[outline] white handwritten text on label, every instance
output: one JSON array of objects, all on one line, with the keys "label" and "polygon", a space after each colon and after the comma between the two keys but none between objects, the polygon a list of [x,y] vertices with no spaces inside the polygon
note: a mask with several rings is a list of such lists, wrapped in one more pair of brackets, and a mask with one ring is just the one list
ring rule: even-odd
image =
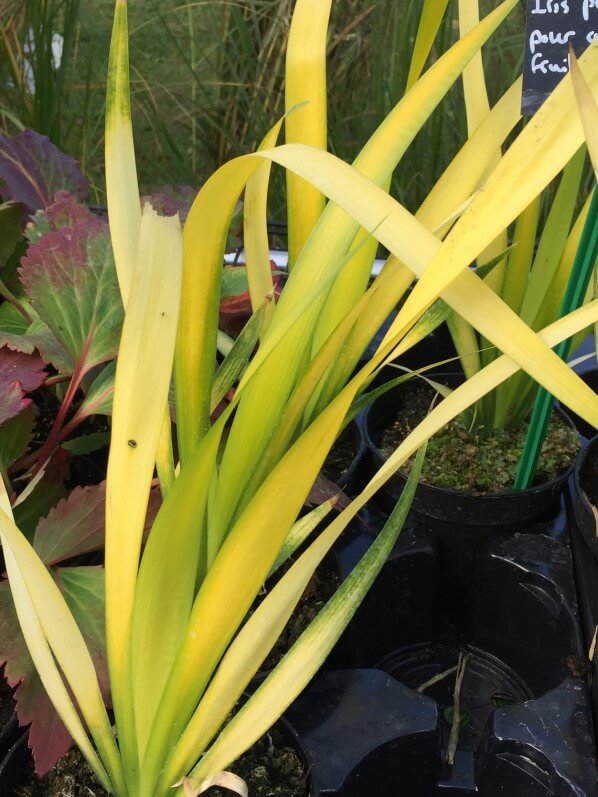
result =
[{"label": "white handwritten text on label", "polygon": [[598,0],[583,0],[583,8],[582,6],[583,19],[588,22],[590,17],[590,12],[592,9],[598,11]]},{"label": "white handwritten text on label", "polygon": [[567,73],[569,69],[568,57],[564,58],[562,66],[551,62],[540,53],[536,53],[533,57],[531,63],[532,74],[535,74],[539,72],[542,74],[555,73]]},{"label": "white handwritten text on label", "polygon": [[570,39],[576,35],[576,31],[572,30],[565,32],[556,32],[551,31],[544,33],[538,29],[534,29],[530,35],[529,39],[530,49],[532,54],[536,52],[536,47],[541,44],[552,44],[563,45],[568,43]]},{"label": "white handwritten text on label", "polygon": [[[570,10],[569,1],[567,0],[535,0],[535,5],[530,12],[533,14],[560,14],[558,13],[568,14]],[[584,3],[591,2],[596,2],[596,0],[584,0]]]}]

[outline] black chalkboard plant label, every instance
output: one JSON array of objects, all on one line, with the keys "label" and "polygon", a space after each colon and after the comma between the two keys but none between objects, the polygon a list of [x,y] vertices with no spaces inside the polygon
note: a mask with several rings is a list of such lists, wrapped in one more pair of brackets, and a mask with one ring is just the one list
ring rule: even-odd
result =
[{"label": "black chalkboard plant label", "polygon": [[527,0],[527,14],[522,105],[522,113],[526,116],[533,115],[569,70],[568,50],[571,44],[577,56],[581,55],[593,40],[598,37],[598,0]]}]

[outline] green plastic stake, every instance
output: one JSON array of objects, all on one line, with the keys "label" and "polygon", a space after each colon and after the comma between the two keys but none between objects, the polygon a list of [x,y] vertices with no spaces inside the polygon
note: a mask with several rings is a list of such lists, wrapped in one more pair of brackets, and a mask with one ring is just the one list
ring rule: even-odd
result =
[{"label": "green plastic stake", "polygon": [[[595,187],[573,266],[560,311],[560,318],[580,307],[584,299],[592,273],[598,258],[598,188]],[[514,482],[514,490],[522,490],[530,486],[534,478],[542,446],[546,436],[555,398],[543,388],[539,388],[528,430],[524,447]],[[563,359],[567,359],[572,341],[566,339],[555,348],[555,352]]]}]

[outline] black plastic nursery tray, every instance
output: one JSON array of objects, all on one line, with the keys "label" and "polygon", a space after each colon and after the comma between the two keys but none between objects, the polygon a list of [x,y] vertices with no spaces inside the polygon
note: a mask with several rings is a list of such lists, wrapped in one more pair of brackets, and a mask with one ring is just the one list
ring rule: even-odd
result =
[{"label": "black plastic nursery tray", "polygon": [[[593,797],[598,794],[598,779],[587,662],[575,584],[569,520],[563,499],[552,513],[520,527],[469,527],[427,519],[413,512],[381,574],[327,664],[334,669],[325,669],[286,713],[313,763],[322,794],[343,797],[425,797],[477,794],[481,797]],[[350,532],[337,551],[342,575],[349,573],[383,522],[383,515],[370,514],[368,529]],[[419,692],[417,688],[457,665],[460,653],[467,657],[459,700],[458,739],[452,767],[446,762],[454,714],[454,671]]]},{"label": "black plastic nursery tray", "polygon": [[[598,561],[575,524],[570,482],[561,498],[549,485],[547,501],[533,499],[535,517],[505,522],[504,507],[465,514],[456,522],[412,511],[392,554],[323,669],[285,714],[314,775],[310,797],[467,797],[596,797],[598,793],[597,753],[594,726],[598,719],[598,677],[591,681],[592,668],[586,657],[598,618]],[[368,507],[342,537],[334,552],[340,580],[351,572],[386,520],[396,486],[391,483],[375,505]],[[368,464],[359,476],[343,474],[343,484],[350,493],[366,479]],[[456,666],[461,658],[466,660],[459,698],[455,707]],[[26,761],[28,752],[22,739],[12,755]],[[366,452],[362,440],[357,441],[358,458]],[[6,780],[0,797],[13,793]],[[448,764],[449,748],[455,761]]]}]

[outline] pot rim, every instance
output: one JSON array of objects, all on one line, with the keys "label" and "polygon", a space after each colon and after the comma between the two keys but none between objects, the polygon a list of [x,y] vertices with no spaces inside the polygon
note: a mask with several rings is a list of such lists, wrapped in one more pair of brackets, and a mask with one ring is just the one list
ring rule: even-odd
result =
[{"label": "pot rim", "polygon": [[[534,485],[523,490],[506,490],[483,493],[475,493],[464,490],[439,486],[420,479],[419,484],[434,494],[445,497],[452,496],[467,500],[477,499],[489,502],[510,497],[532,497],[546,491],[554,492],[559,490],[569,478],[575,467],[575,461],[565,469],[550,480]],[[371,428],[370,418],[377,403],[388,394],[384,394],[376,399],[365,409],[363,417],[363,434],[366,446],[379,464],[385,463],[388,459],[374,441],[370,432]],[[562,407],[555,405],[554,409],[564,421],[582,437],[569,416]],[[437,379],[444,377],[455,378],[454,374],[432,374],[430,376]],[[407,474],[399,468],[394,475],[407,479]],[[576,457],[585,449],[582,446]]]},{"label": "pot rim", "polygon": [[588,440],[586,444],[582,447],[577,456],[574,466],[573,481],[575,492],[584,506],[588,511],[592,512],[592,505],[581,483],[581,471],[586,462],[588,455],[593,451],[594,447],[598,447],[598,433],[595,436]]}]

